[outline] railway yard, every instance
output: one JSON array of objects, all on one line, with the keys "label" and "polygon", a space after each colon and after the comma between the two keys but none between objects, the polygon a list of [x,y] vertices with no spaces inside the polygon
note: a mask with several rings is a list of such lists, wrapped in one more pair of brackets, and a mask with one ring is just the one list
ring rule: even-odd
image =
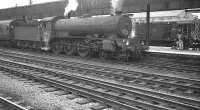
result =
[{"label": "railway yard", "polygon": [[20,2],[16,0],[2,0],[0,3],[0,110],[200,110],[200,0],[98,0],[21,0]]},{"label": "railway yard", "polygon": [[[200,91],[199,60],[191,59],[185,60],[163,57],[148,56],[143,60],[139,62],[120,62],[111,60],[103,61],[95,58],[87,59],[83,59],[79,57],[67,57],[63,55],[56,55],[38,51],[34,52],[28,50],[26,51],[18,49],[10,49],[0,48],[0,66],[1,70],[0,75],[2,78],[0,85],[1,91],[2,93],[11,94],[7,96],[1,95],[3,97],[7,100],[30,110],[72,110],[139,110],[137,109],[146,110],[200,110]],[[20,98],[18,100],[12,99],[13,95]],[[24,110],[23,108],[18,110]],[[157,60],[153,62],[152,60]]]}]

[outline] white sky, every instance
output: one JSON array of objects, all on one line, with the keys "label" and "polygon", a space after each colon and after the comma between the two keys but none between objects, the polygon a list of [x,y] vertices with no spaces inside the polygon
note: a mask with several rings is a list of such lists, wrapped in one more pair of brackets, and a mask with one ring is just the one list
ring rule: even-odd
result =
[{"label": "white sky", "polygon": [[[0,0],[0,9],[8,8],[15,7],[17,6],[15,5],[19,6],[22,6],[29,5],[29,0]],[[60,0],[32,0],[32,3],[35,4],[43,3],[57,1],[62,1]],[[200,19],[200,13],[194,13],[194,15],[197,15]]]},{"label": "white sky", "polygon": [[[17,6],[21,6],[28,5],[30,0],[0,0],[0,9],[8,8],[13,7],[15,7],[17,3]],[[62,1],[60,0],[32,0],[32,3],[35,4],[48,2],[57,1]]]}]

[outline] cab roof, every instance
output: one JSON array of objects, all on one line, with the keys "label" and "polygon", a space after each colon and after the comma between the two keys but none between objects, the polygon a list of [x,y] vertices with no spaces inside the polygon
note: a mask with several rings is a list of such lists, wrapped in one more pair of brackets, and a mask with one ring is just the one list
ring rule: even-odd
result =
[{"label": "cab roof", "polygon": [[11,26],[9,25],[15,21],[16,20],[2,20],[1,22],[0,20],[0,25]]}]

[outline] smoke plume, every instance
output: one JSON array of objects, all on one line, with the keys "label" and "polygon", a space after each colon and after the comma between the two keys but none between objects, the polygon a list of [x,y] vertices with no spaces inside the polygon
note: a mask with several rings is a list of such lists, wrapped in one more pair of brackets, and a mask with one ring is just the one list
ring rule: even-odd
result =
[{"label": "smoke plume", "polygon": [[68,16],[68,14],[72,11],[76,11],[78,7],[78,5],[79,5],[77,0],[68,0],[68,4],[66,4],[64,15],[64,16]]},{"label": "smoke plume", "polygon": [[111,0],[111,8],[112,6],[111,12],[112,14],[116,14],[116,12],[121,12],[122,10],[123,5],[124,1],[125,0]]}]

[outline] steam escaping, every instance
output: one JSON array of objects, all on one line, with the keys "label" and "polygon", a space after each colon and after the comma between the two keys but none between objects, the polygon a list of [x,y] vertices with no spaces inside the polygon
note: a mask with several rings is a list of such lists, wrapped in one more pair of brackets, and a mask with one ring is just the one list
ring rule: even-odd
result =
[{"label": "steam escaping", "polygon": [[124,0],[111,0],[111,5],[112,9],[111,10],[111,14],[115,15],[122,12],[122,8],[123,6]]},{"label": "steam escaping", "polygon": [[79,5],[77,0],[68,0],[68,3],[65,8],[64,16],[69,16],[69,15],[72,11],[76,11],[78,7],[78,5]]}]

